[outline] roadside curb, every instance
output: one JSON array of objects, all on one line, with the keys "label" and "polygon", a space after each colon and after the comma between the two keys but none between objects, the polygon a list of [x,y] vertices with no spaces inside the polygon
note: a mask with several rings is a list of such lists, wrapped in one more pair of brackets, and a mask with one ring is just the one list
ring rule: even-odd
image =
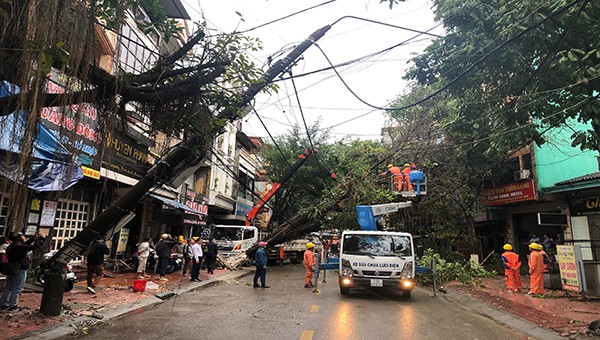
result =
[{"label": "roadside curb", "polygon": [[447,301],[460,307],[465,310],[487,317],[495,321],[525,333],[536,339],[565,339],[559,336],[556,332],[537,325],[531,322],[485,303],[475,298],[469,294],[457,292],[456,290],[446,288],[448,292],[447,294],[439,293],[437,295],[438,297],[442,297]]},{"label": "roadside curb", "polygon": [[[90,316],[80,316],[40,330],[29,332],[20,336],[15,339],[26,339],[30,340],[39,339],[55,339],[79,333],[83,328],[98,325],[117,318],[123,317],[168,301],[169,299],[163,300],[155,296],[150,296],[133,303],[128,304],[104,311],[97,314],[102,315],[101,319]],[[250,269],[239,269],[201,282],[196,284],[190,284],[173,291],[173,296],[176,297],[194,291],[206,288],[212,287],[226,281],[241,278],[253,274],[254,271]]]}]

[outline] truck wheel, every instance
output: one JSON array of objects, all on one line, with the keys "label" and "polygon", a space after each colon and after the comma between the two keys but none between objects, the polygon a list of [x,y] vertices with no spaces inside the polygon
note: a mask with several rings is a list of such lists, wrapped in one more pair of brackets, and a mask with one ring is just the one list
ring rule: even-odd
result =
[{"label": "truck wheel", "polygon": [[290,262],[293,264],[300,264],[302,261],[302,259],[295,257],[294,258],[290,258]]},{"label": "truck wheel", "polygon": [[346,287],[340,287],[340,291],[341,295],[347,295],[349,294],[350,288]]},{"label": "truck wheel", "polygon": [[411,291],[402,291],[402,297],[405,298],[410,298],[411,296]]},{"label": "truck wheel", "polygon": [[277,264],[277,260],[275,259],[268,259],[268,263],[267,261],[268,266],[275,266]]}]

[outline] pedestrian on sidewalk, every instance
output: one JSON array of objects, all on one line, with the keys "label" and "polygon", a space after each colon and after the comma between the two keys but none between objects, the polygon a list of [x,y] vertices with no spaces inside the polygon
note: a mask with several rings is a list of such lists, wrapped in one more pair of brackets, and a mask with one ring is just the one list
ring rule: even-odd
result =
[{"label": "pedestrian on sidewalk", "polygon": [[502,248],[506,251],[502,254],[501,258],[504,265],[505,272],[505,276],[509,293],[518,292],[522,292],[522,287],[519,270],[522,264],[519,258],[519,255],[513,252],[513,248],[511,244],[505,244]]},{"label": "pedestrian on sidewalk", "polygon": [[150,244],[151,238],[147,236],[144,241],[139,244],[137,249],[138,265],[137,271],[139,279],[144,279],[150,277],[146,272],[147,263],[150,252]]},{"label": "pedestrian on sidewalk", "polygon": [[310,288],[314,287],[313,281],[313,277],[314,269],[316,264],[316,260],[314,252],[314,245],[311,241],[306,244],[306,249],[304,253],[304,258],[303,258],[305,269],[305,277],[304,284],[305,282],[304,288]]},{"label": "pedestrian on sidewalk", "polygon": [[175,245],[176,243],[169,234],[162,234],[161,238],[155,247],[156,252],[158,257],[158,269],[157,267],[158,275],[156,276],[156,280],[165,281],[169,280],[165,277],[170,256],[171,256],[171,250]]},{"label": "pedestrian on sidewalk", "polygon": [[543,256],[541,252],[543,246],[537,243],[532,243],[528,245],[531,252],[529,259],[530,288],[528,295],[539,294],[544,294],[543,279],[544,267],[544,263]]},{"label": "pedestrian on sidewalk", "polygon": [[[255,260],[256,268],[254,277],[253,282],[253,287],[256,288],[260,287],[262,288],[271,288],[266,283],[267,256],[265,249],[267,243],[263,241],[258,243],[258,248],[255,254]],[[261,285],[258,285],[258,280],[260,277]]]},{"label": "pedestrian on sidewalk", "polygon": [[187,271],[189,270],[191,275],[191,268],[193,264],[193,259],[192,248],[195,243],[195,241],[191,237],[184,246],[183,251],[184,263],[182,271],[182,275],[184,276],[188,276]]},{"label": "pedestrian on sidewalk", "polygon": [[203,240],[199,239],[192,245],[192,257],[193,261],[191,273],[191,277],[190,281],[195,282],[199,282],[201,281],[199,277],[200,270],[202,265],[203,253],[201,244]]},{"label": "pedestrian on sidewalk", "polygon": [[[87,258],[87,277],[86,275],[87,283],[87,291],[93,294],[96,294],[95,288],[102,278],[104,273],[104,256],[110,254],[110,251],[106,245],[104,239],[98,239],[94,244]],[[94,280],[94,275],[97,277]]]},{"label": "pedestrian on sidewalk", "polygon": [[212,275],[216,266],[216,262],[218,251],[216,243],[214,242],[214,238],[210,238],[208,244],[206,245],[206,249],[205,260],[207,268],[207,272]]},{"label": "pedestrian on sidewalk", "polygon": [[27,276],[27,271],[30,266],[30,262],[27,256],[27,252],[40,248],[44,243],[45,239],[45,235],[41,233],[37,233],[33,238],[26,240],[24,235],[21,232],[10,235],[10,239],[12,243],[6,248],[7,260],[6,265],[11,271],[6,273],[6,281],[0,301],[0,310],[19,311],[20,307],[18,308],[19,296],[23,289]]}]

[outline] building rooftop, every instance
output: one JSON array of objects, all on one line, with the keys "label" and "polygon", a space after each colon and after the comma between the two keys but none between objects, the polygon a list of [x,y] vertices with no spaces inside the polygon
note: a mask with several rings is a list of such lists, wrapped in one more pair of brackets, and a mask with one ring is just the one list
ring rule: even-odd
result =
[{"label": "building rooftop", "polygon": [[573,184],[587,181],[592,180],[600,179],[600,171],[578,177],[568,180],[556,183],[557,186],[571,184]]}]

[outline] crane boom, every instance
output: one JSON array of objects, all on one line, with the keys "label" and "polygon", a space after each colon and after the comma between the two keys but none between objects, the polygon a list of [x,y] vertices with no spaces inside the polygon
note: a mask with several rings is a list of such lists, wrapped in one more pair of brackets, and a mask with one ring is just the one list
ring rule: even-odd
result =
[{"label": "crane boom", "polygon": [[292,176],[306,161],[315,151],[311,149],[299,155],[296,163],[292,166],[284,173],[279,182],[274,182],[271,188],[253,207],[249,212],[246,217],[246,226],[251,226],[253,221],[258,213],[274,195],[278,191],[280,187],[284,185]]}]

